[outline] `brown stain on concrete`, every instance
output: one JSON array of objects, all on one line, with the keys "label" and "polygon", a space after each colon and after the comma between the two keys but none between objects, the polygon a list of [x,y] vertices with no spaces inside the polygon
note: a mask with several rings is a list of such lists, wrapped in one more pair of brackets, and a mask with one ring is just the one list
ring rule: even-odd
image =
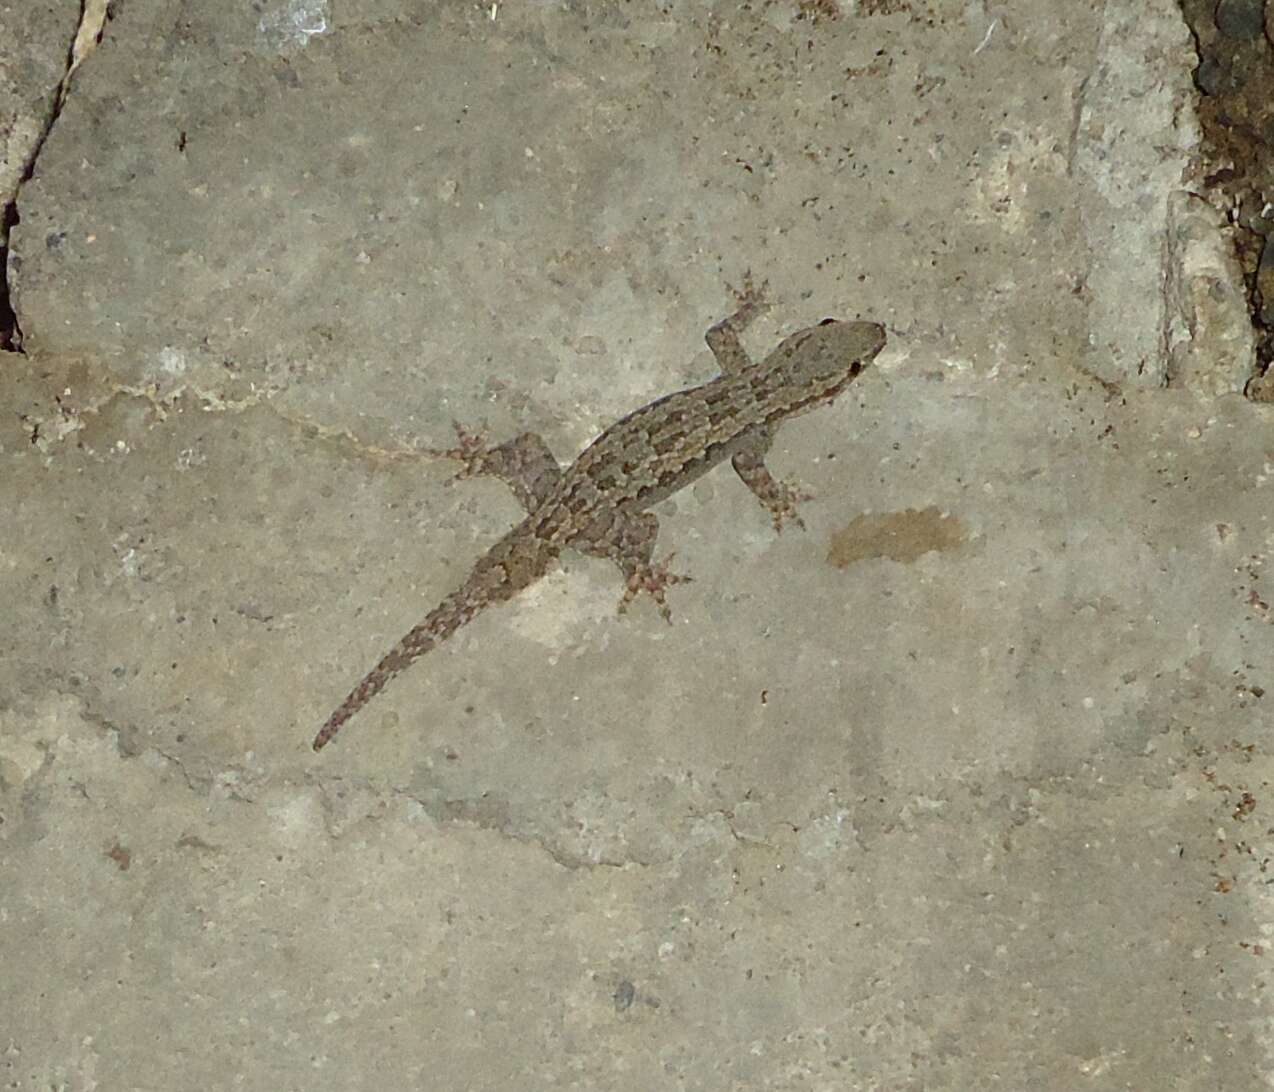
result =
[{"label": "brown stain on concrete", "polygon": [[834,535],[828,553],[828,562],[838,568],[845,568],[857,562],[872,558],[886,558],[903,563],[911,563],[926,553],[952,550],[967,541],[967,531],[959,519],[932,506],[922,509],[906,509],[902,511],[859,516]]}]

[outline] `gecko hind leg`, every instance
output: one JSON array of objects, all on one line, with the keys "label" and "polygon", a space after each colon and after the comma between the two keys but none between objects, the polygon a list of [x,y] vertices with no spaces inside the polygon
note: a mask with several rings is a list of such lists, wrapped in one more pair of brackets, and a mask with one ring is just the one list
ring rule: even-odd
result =
[{"label": "gecko hind leg", "polygon": [[453,477],[452,481],[480,475],[496,477],[505,483],[528,513],[535,510],[549,494],[561,477],[561,468],[543,439],[536,433],[527,432],[499,445],[491,444],[485,433],[469,431],[458,422],[452,422],[457,436],[457,446],[439,453],[463,462],[463,468]]},{"label": "gecko hind leg", "polygon": [[653,598],[663,618],[671,624],[671,612],[665,597],[665,589],[671,585],[690,582],[693,578],[687,575],[673,572],[668,567],[674,555],[670,554],[658,563],[651,560],[659,528],[658,518],[651,512],[633,514],[615,513],[605,530],[598,529],[589,537],[570,542],[570,547],[586,555],[604,557],[614,562],[625,576],[625,590],[618,606],[619,613],[625,613],[629,605],[639,594],[646,593]]}]

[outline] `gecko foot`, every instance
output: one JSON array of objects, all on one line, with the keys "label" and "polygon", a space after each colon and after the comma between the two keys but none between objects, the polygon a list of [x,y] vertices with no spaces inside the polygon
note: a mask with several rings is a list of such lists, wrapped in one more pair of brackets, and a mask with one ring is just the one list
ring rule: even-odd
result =
[{"label": "gecko foot", "polygon": [[741,289],[726,284],[737,305],[737,309],[728,320],[736,329],[742,329],[760,312],[768,307],[767,293],[768,279],[761,282],[759,287],[754,281],[750,268],[745,271]]},{"label": "gecko foot", "polygon": [[626,587],[618,608],[619,613],[625,613],[629,604],[642,592],[650,594],[657,604],[665,621],[671,624],[671,613],[665,598],[665,588],[671,585],[691,582],[693,578],[687,575],[671,572],[668,567],[675,554],[670,553],[663,561],[638,567],[627,576]]},{"label": "gecko foot", "polygon": [[814,494],[796,482],[791,480],[782,482],[773,481],[773,492],[763,498],[763,502],[770,513],[775,532],[782,532],[785,522],[789,522],[803,530],[807,528],[797,509],[797,504],[813,498]]},{"label": "gecko foot", "polygon": [[488,461],[496,448],[490,443],[485,431],[469,431],[458,421],[453,420],[452,424],[457,437],[457,446],[440,452],[442,456],[459,461],[465,465],[450,480],[454,482],[482,474],[487,471]]},{"label": "gecko foot", "polygon": [[766,281],[758,287],[754,283],[750,269],[745,273],[742,290],[727,285],[736,302],[735,311],[709,328],[704,337],[723,374],[737,373],[751,366],[751,361],[741,341],[741,333],[768,305],[765,297]]}]

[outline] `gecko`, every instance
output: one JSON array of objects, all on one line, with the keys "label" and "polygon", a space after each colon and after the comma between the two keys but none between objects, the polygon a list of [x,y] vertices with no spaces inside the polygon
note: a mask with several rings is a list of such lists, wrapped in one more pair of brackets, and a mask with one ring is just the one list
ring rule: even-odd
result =
[{"label": "gecko", "polygon": [[659,519],[649,508],[692,483],[728,457],[741,480],[769,512],[776,532],[788,521],[804,528],[795,504],[811,496],[793,484],[775,480],[764,463],[778,424],[834,399],[879,353],[886,342],[885,328],[873,322],[828,320],[788,335],[759,363],[752,363],[739,336],[764,306],[764,284],[755,289],[749,276],[736,296],[737,310],[710,328],[705,337],[721,375],[703,384],[661,397],[608,426],[566,469],[560,467],[542,437],[530,431],[498,446],[456,424],[457,446],[440,453],[464,463],[456,479],[480,474],[497,476],[508,485],[527,514],[476,562],[466,580],[396,643],[329,716],[311,744],[319,752],[361,708],[415,660],[442,643],[485,608],[509,600],[549,572],[566,549],[613,560],[624,576],[620,613],[641,593],[650,594],[665,620],[671,622],[665,587],[691,579],[669,569],[673,554],[653,562]]}]

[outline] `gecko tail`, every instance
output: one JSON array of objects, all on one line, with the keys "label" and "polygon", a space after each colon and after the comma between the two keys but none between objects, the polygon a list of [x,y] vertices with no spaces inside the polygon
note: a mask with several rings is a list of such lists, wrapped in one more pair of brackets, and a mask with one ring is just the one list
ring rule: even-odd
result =
[{"label": "gecko tail", "polygon": [[317,752],[330,742],[349,718],[385,686],[393,674],[386,668],[385,659],[365,676],[343,702],[329,717],[312,741],[312,749]]},{"label": "gecko tail", "polygon": [[329,743],[351,717],[384,688],[392,678],[410,665],[413,661],[438,645],[469,620],[476,611],[471,581],[450,596],[398,642],[357,685],[327,720],[315,736],[311,746],[316,753]]},{"label": "gecko tail", "polygon": [[557,556],[557,547],[532,532],[534,517],[530,517],[510,531],[479,560],[465,582],[448,596],[394,646],[358,684],[330,716],[314,738],[312,748],[317,752],[330,742],[350,718],[385,687],[394,676],[451,636],[487,606],[508,600],[544,574]]}]

